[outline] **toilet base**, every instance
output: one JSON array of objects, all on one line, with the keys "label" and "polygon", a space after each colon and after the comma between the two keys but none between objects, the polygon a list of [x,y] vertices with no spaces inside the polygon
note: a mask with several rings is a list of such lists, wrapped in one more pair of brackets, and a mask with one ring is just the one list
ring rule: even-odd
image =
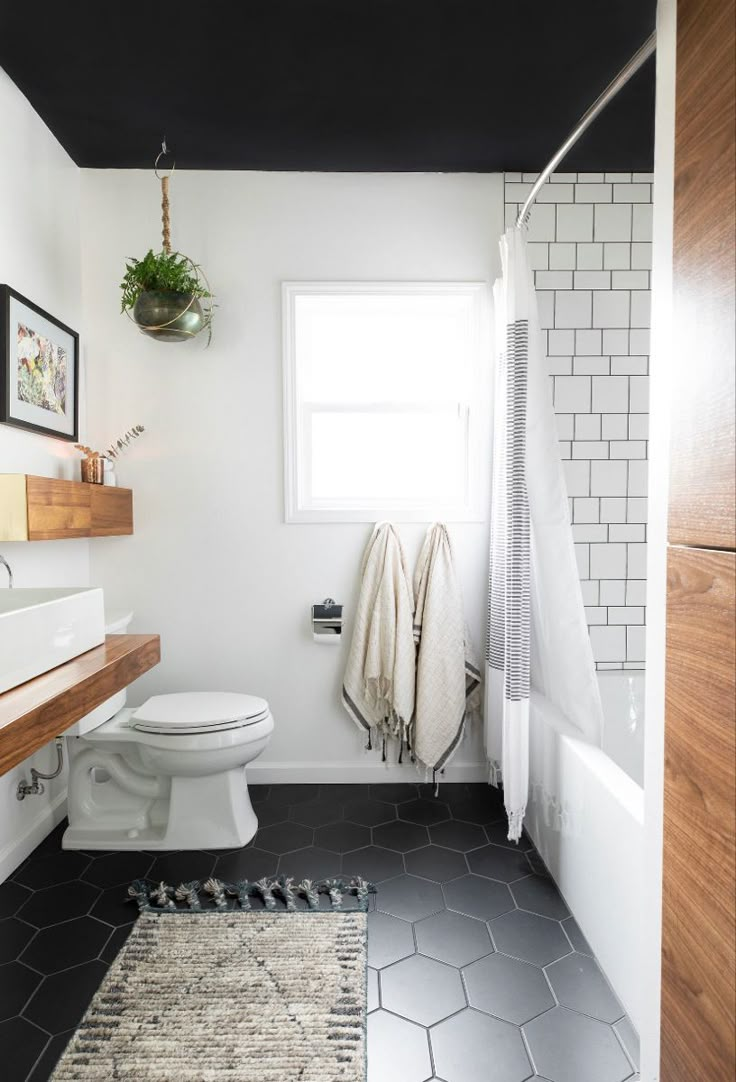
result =
[{"label": "toilet base", "polygon": [[[123,794],[112,777],[99,782],[95,768],[81,772],[87,779],[83,797],[77,792],[69,807],[69,824],[62,838],[62,848],[69,850],[183,850],[240,848],[252,840],[258,828],[258,821],[249,798],[244,767],[239,767],[225,772],[199,777],[173,777],[167,794],[158,797]],[[95,755],[97,766],[104,770],[104,763]],[[75,780],[78,786],[82,779],[78,776]]]}]

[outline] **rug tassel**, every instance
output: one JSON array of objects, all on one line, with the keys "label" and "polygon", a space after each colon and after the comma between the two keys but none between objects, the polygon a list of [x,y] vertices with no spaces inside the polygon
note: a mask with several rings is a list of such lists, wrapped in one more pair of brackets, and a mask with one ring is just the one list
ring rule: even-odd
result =
[{"label": "rug tassel", "polygon": [[296,910],[296,897],[293,888],[293,878],[287,878],[282,876],[279,880],[279,888],[285,903],[287,911],[292,911]]},{"label": "rug tassel", "polygon": [[267,910],[274,910],[276,907],[276,900],[273,893],[274,888],[279,884],[264,877],[255,883],[254,885],[263,898],[264,905]]},{"label": "rug tassel", "polygon": [[226,892],[232,896],[236,897],[240,908],[245,911],[250,911],[252,908],[250,900],[251,886],[248,880],[241,880],[234,884],[230,884],[226,886]]},{"label": "rug tassel", "polygon": [[343,881],[336,879],[329,879],[325,881],[325,886],[329,895],[333,909],[340,909],[342,906],[343,892]]},{"label": "rug tassel", "polygon": [[225,894],[225,888],[224,884],[221,880],[211,877],[204,884],[203,890],[212,896],[217,909],[227,909],[228,906]]},{"label": "rug tassel", "polygon": [[151,897],[155,899],[160,907],[172,909],[176,908],[173,898],[173,888],[162,881],[151,892]]},{"label": "rug tassel", "polygon": [[145,909],[149,903],[150,894],[149,885],[143,880],[135,880],[128,888],[128,895],[131,900],[135,899],[138,905],[139,911]]},{"label": "rug tassel", "polygon": [[299,891],[305,895],[309,908],[314,910],[319,909],[319,891],[312,880],[306,879],[299,885]]},{"label": "rug tassel", "polygon": [[176,900],[185,901],[190,909],[197,911],[202,909],[201,903],[199,898],[200,882],[195,880],[180,884],[175,891]]}]

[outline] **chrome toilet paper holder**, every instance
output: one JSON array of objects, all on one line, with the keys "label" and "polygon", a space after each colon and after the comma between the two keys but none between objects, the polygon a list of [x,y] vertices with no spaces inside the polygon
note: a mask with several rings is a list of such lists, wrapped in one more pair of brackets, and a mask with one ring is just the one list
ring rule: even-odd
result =
[{"label": "chrome toilet paper holder", "polygon": [[320,603],[312,605],[311,614],[313,634],[315,641],[325,643],[339,643],[342,630],[342,616],[343,606],[337,603],[331,598],[326,598]]}]

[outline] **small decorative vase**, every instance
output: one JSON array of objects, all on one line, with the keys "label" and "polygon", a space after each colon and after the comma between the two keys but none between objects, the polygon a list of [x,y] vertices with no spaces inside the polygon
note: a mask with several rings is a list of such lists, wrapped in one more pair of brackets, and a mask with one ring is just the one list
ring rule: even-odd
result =
[{"label": "small decorative vase", "polygon": [[166,291],[143,291],[135,302],[132,313],[133,319],[142,332],[161,341],[182,341],[192,338],[202,330],[205,325],[205,318],[199,299],[191,294]]},{"label": "small decorative vase", "polygon": [[112,459],[103,456],[101,459],[103,468],[103,478],[102,483],[107,486],[113,487],[117,486],[117,479]]},{"label": "small decorative vase", "polygon": [[103,460],[98,456],[94,457],[87,457],[82,460],[81,465],[81,478],[83,482],[97,484],[103,484]]}]

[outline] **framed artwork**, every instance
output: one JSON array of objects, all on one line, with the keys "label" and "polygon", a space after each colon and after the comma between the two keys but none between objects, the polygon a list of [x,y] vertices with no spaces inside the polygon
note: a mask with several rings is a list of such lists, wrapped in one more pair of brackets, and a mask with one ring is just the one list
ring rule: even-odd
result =
[{"label": "framed artwork", "polygon": [[79,337],[77,333],[6,285],[0,285],[0,422],[69,441],[78,440],[79,368]]}]

